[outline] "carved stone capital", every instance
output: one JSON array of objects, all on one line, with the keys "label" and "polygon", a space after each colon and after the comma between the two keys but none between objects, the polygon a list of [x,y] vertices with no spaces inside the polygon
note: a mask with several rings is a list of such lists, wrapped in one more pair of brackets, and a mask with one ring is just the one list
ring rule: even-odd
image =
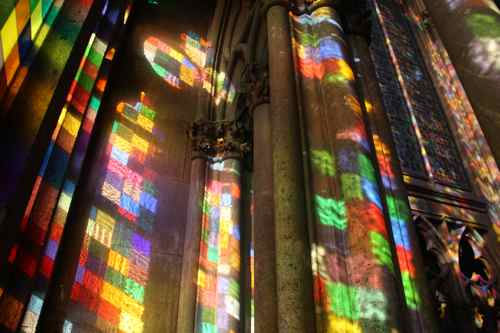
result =
[{"label": "carved stone capital", "polygon": [[251,151],[251,135],[249,129],[242,125],[237,121],[195,121],[191,127],[189,134],[191,141],[193,153],[193,159],[198,158],[202,158],[211,161],[230,159],[236,159],[243,160]]}]

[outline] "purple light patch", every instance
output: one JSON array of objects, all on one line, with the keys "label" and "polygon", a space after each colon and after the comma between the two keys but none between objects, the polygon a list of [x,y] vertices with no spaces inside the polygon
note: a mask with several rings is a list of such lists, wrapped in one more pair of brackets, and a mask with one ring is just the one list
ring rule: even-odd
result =
[{"label": "purple light patch", "polygon": [[151,249],[151,245],[150,241],[147,240],[138,234],[137,233],[133,233],[131,241],[133,248],[142,255],[148,257],[150,256]]},{"label": "purple light patch", "polygon": [[79,284],[83,284],[83,280],[86,269],[83,266],[79,265],[78,266],[75,279]]},{"label": "purple light patch", "polygon": [[106,177],[105,181],[112,185],[115,188],[120,191],[122,191],[121,190],[123,186],[123,177],[119,175],[114,172],[110,171],[108,171],[106,175]]},{"label": "purple light patch", "polygon": [[55,241],[51,239],[48,242],[45,253],[45,255],[49,257],[53,260],[55,260],[55,255],[56,257],[58,247],[58,243]]}]

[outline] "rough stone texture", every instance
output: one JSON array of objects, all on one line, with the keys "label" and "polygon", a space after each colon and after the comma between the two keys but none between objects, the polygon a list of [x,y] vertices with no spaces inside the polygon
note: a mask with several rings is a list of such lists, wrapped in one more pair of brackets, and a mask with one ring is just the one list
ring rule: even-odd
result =
[{"label": "rough stone texture", "polygon": [[268,103],[255,108],[254,114],[254,188],[255,192],[254,223],[255,279],[255,329],[256,333],[276,332],[278,327],[277,316],[277,298],[275,262],[276,258],[275,243],[275,229],[273,203],[273,183],[270,116]]},{"label": "rough stone texture", "polygon": [[267,13],[269,56],[272,136],[274,188],[276,255],[277,289],[279,332],[314,332],[314,307],[312,299],[312,292],[310,254],[307,238],[305,204],[300,138],[294,80],[294,72],[291,48],[291,42],[287,9],[279,6],[274,6]]}]

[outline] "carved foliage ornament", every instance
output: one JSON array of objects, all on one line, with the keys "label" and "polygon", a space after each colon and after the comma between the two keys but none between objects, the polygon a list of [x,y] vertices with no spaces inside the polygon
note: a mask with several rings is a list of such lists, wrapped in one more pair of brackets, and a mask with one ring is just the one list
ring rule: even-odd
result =
[{"label": "carved foliage ornament", "polygon": [[429,269],[428,275],[438,308],[440,318],[445,321],[461,320],[465,318],[453,318],[460,314],[469,314],[477,329],[482,329],[488,320],[492,327],[496,321],[498,304],[496,287],[496,277],[487,257],[485,249],[485,242],[479,231],[460,222],[451,221],[446,218],[438,220],[431,219],[421,216],[416,216],[415,219],[419,233],[424,244],[427,256],[434,259],[431,265],[427,261],[427,268],[433,266],[435,270]]},{"label": "carved foliage ornament", "polygon": [[228,159],[244,159],[251,150],[250,132],[247,128],[236,121],[195,121],[189,131],[189,135],[192,143],[193,155],[193,159],[198,158],[203,158],[212,161],[218,161]]}]

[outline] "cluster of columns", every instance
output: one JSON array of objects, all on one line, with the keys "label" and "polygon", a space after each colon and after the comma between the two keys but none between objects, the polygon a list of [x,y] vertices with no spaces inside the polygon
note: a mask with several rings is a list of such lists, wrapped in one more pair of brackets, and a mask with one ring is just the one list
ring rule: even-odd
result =
[{"label": "cluster of columns", "polygon": [[[300,332],[315,330],[326,332],[385,330],[408,331],[434,331],[430,315],[413,316],[408,306],[401,308],[399,304],[405,287],[413,293],[423,293],[422,288],[404,286],[400,279],[397,256],[391,248],[393,244],[387,206],[383,199],[379,181],[375,181],[374,152],[363,117],[364,103],[356,87],[349,44],[337,10],[341,4],[337,2],[314,2],[314,11],[290,17],[287,7],[275,6],[268,11],[268,30],[272,137],[273,143],[274,220],[275,227],[277,320],[279,331]],[[256,288],[259,289],[259,267],[261,252],[256,238]],[[268,310],[259,308],[260,300],[256,297],[256,323],[260,322],[259,316]],[[404,323],[399,318],[412,316],[412,320]],[[414,297],[423,300],[423,294]],[[419,307],[417,312],[428,311]]]},{"label": "cluster of columns", "polygon": [[[424,271],[418,257],[415,232],[407,224],[411,221],[405,196],[392,150],[380,146],[380,137],[390,146],[389,130],[381,108],[377,109],[377,119],[381,124],[373,134],[368,126],[367,110],[372,104],[381,105],[376,88],[369,87],[370,79],[358,80],[354,70],[373,75],[365,40],[347,36],[348,27],[343,26],[339,11],[345,3],[338,1],[321,1],[294,3],[290,1],[270,1],[263,4],[257,2],[258,12],[263,16],[260,40],[267,40],[270,100],[253,109],[254,175],[253,244],[255,256],[255,332],[361,332],[365,331],[432,332],[436,330],[423,276]],[[178,332],[200,331],[197,308],[198,260],[202,213],[199,202],[204,195],[207,165],[199,159],[192,164],[192,185],[179,310]],[[386,163],[395,166],[390,173],[399,187],[391,196],[387,195],[376,159],[380,160],[379,152]],[[354,66],[352,48],[367,63],[362,66]],[[371,90],[371,101],[367,103],[363,95],[366,89]]]}]

